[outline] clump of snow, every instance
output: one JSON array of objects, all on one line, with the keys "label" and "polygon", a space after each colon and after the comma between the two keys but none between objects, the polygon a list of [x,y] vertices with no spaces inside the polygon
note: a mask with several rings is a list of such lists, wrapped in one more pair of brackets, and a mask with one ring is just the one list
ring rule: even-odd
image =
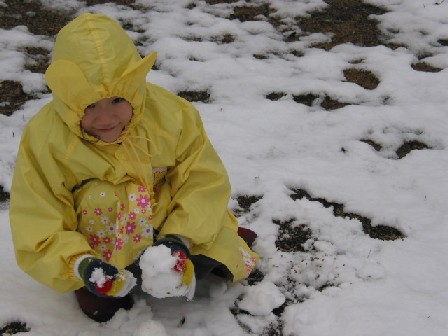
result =
[{"label": "clump of snow", "polygon": [[163,245],[149,247],[143,254],[140,259],[140,267],[142,270],[142,289],[149,294],[157,298],[174,297],[185,296],[188,292],[189,287],[182,284],[182,274],[173,270],[173,268],[177,262],[177,257],[171,255],[171,249]]},{"label": "clump of snow", "polygon": [[245,295],[238,305],[239,308],[244,310],[248,312],[253,315],[267,315],[271,313],[274,309],[282,305],[285,301],[285,296],[281,292],[277,286],[271,282],[267,281],[264,281],[256,285],[247,287]]},{"label": "clump of snow", "polygon": [[105,274],[103,269],[101,268],[96,268],[92,273],[90,278],[89,279],[90,282],[95,283],[98,287],[102,288],[107,281],[110,280],[110,277],[106,275]]}]

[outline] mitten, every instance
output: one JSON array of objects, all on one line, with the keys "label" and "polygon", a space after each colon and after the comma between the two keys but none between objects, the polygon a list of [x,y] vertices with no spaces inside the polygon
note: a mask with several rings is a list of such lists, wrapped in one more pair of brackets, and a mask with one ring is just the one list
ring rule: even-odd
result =
[{"label": "mitten", "polygon": [[188,249],[185,245],[180,238],[174,235],[168,235],[157,240],[153,245],[156,246],[163,245],[170,248],[172,256],[177,257],[177,262],[173,268],[177,272],[182,273],[182,284],[186,286],[192,286],[195,282],[194,266],[191,260],[191,255]]},{"label": "mitten", "polygon": [[126,270],[119,270],[114,266],[99,259],[92,256],[87,256],[79,258],[75,265],[75,272],[84,283],[87,289],[94,294],[100,297],[123,297],[127,295],[137,282],[132,273]]}]

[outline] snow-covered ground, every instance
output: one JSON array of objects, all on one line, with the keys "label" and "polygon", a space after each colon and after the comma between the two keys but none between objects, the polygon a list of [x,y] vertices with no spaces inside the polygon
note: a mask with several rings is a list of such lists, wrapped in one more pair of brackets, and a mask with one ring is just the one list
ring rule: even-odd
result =
[{"label": "snow-covered ground", "polygon": [[[123,22],[131,22],[134,28],[130,35],[138,44],[142,54],[158,51],[157,69],[150,72],[148,80],[174,91],[209,91],[210,103],[197,103],[210,137],[228,169],[235,197],[229,206],[238,209],[236,195],[263,196],[238,218],[241,225],[255,230],[260,235],[254,248],[262,257],[258,269],[265,277],[259,282],[228,285],[214,279],[198,284],[198,295],[192,302],[177,298],[161,299],[138,296],[136,306],[128,312],[120,311],[109,323],[99,324],[91,321],[80,312],[72,294],[61,295],[39,284],[17,268],[12,247],[7,203],[0,208],[0,328],[10,321],[22,321],[31,329],[26,335],[85,336],[108,335],[156,336],[167,335],[294,335],[307,336],[446,335],[448,328],[448,221],[446,204],[448,196],[448,70],[433,73],[414,70],[411,65],[422,59],[435,68],[447,68],[448,62],[448,0],[368,0],[369,4],[380,5],[389,12],[375,17],[381,30],[390,34],[391,41],[403,47],[391,49],[384,46],[360,47],[349,44],[340,45],[328,51],[310,47],[314,43],[326,41],[330,37],[318,33],[305,36],[294,42],[286,42],[279,29],[262,18],[258,21],[228,20],[235,6],[248,5],[243,1],[227,4],[208,5],[205,1],[177,0],[137,0],[138,9],[108,4],[86,7],[83,1],[44,0],[48,6],[107,14]],[[24,70],[24,46],[52,49],[52,38],[31,34],[24,26],[0,31],[0,80],[20,81],[27,93],[43,92],[43,75]],[[41,94],[9,117],[0,115],[0,185],[9,191],[20,134],[25,124],[51,96]],[[301,33],[293,18],[326,6],[322,0],[266,0],[282,19],[283,29]],[[277,248],[288,235],[279,236],[279,223],[290,223],[290,230],[303,224],[311,231],[310,239],[295,251]],[[375,90],[368,90],[344,79],[343,69],[354,68],[372,72],[381,81]],[[370,219],[372,226],[381,225],[397,229],[406,238],[387,241],[372,238],[363,232],[360,218]],[[411,151],[404,158],[397,155],[396,150],[405,143],[424,143],[428,149]],[[325,95],[350,105],[334,110],[325,110],[319,103]],[[311,106],[297,103],[293,97],[310,93],[320,96]],[[335,216],[334,203],[343,205],[344,216]],[[278,100],[270,100],[265,97],[275,91],[285,94]],[[311,197],[299,198],[290,196],[304,189]],[[233,41],[222,44],[222,36],[231,36]],[[251,1],[252,6],[262,1]]]}]

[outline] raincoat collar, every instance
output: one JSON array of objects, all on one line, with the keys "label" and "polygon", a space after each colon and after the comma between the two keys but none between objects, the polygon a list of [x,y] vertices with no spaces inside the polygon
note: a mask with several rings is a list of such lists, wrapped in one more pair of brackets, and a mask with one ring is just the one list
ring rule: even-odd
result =
[{"label": "raincoat collar", "polygon": [[130,38],[117,22],[104,15],[86,13],[79,16],[61,29],[56,39],[52,61],[45,74],[46,81],[53,94],[53,102],[57,112],[73,133],[81,138],[100,145],[108,144],[82,131],[80,123],[86,107],[91,104],[104,98],[121,97],[127,100],[133,106],[133,116],[131,121],[118,139],[113,143],[121,143],[132,131],[142,116],[145,107],[146,85],[146,77],[155,62],[157,54],[153,53],[145,57],[141,58],[134,44]]}]

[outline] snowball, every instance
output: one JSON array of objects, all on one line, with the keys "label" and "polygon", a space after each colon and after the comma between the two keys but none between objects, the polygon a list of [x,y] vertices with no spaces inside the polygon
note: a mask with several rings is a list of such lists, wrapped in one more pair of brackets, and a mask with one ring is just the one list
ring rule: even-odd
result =
[{"label": "snowball", "polygon": [[253,286],[249,286],[245,295],[241,302],[238,303],[239,308],[247,311],[253,315],[267,315],[271,313],[274,309],[282,305],[285,301],[285,297],[280,291],[276,285],[270,282],[265,281]]},{"label": "snowball", "polygon": [[177,262],[177,258],[171,255],[171,251],[167,246],[159,245],[147,249],[140,259],[140,266],[142,270],[142,289],[149,294],[157,298],[185,296],[188,292],[189,287],[182,284],[182,274],[173,270],[173,268]]}]

